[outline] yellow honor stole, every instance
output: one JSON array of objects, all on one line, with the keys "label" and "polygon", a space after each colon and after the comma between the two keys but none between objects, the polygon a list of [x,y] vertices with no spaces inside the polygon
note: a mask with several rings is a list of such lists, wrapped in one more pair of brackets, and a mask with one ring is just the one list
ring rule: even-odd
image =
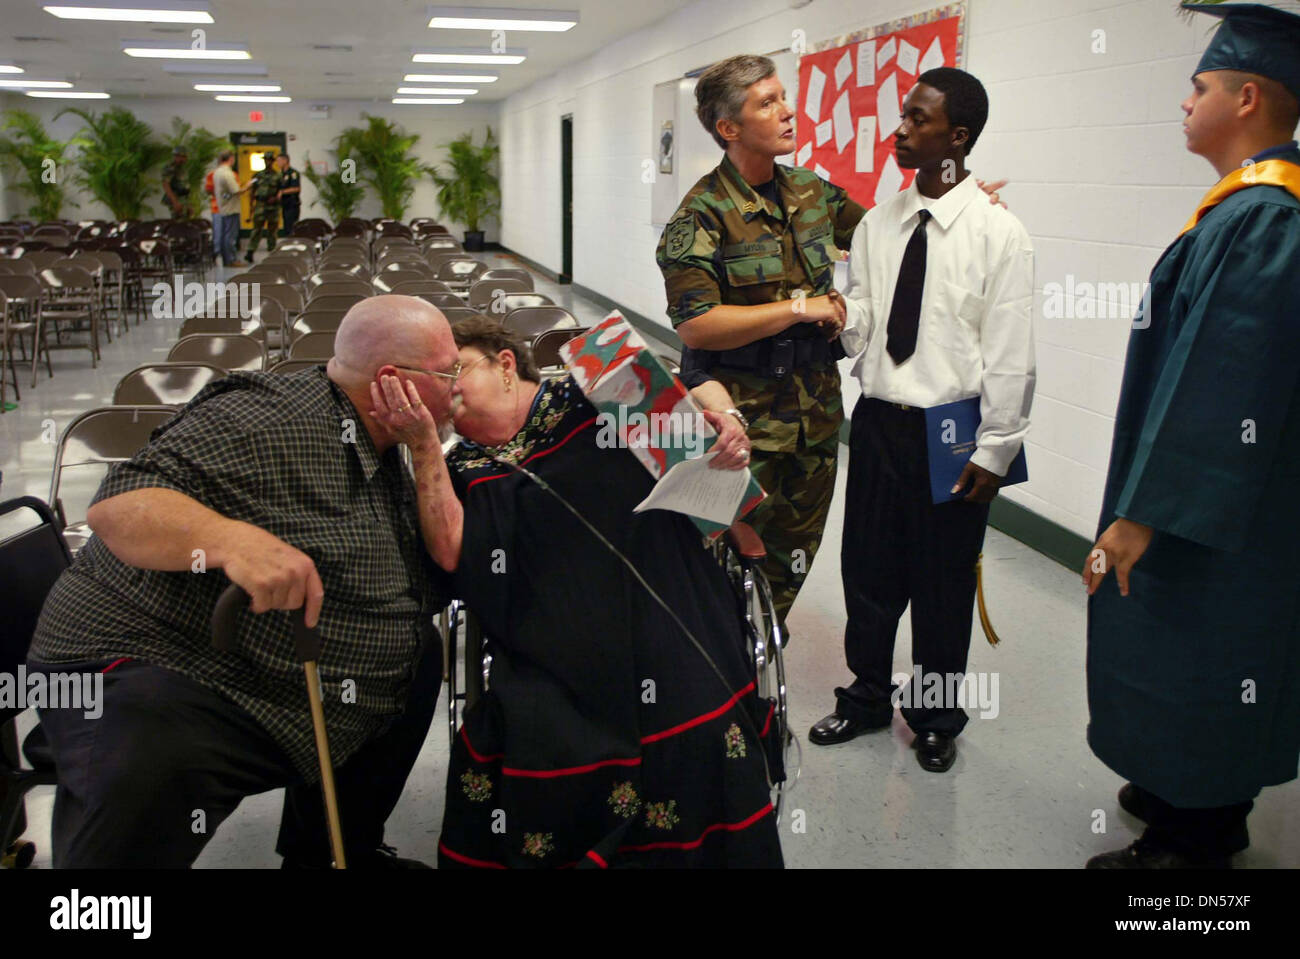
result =
[{"label": "yellow honor stole", "polygon": [[1197,210],[1181,231],[1180,236],[1194,228],[1205,214],[1235,192],[1257,185],[1269,185],[1281,187],[1300,200],[1300,166],[1280,159],[1269,159],[1256,163],[1248,164],[1232,172],[1219,181],[1205,196],[1200,203]]}]

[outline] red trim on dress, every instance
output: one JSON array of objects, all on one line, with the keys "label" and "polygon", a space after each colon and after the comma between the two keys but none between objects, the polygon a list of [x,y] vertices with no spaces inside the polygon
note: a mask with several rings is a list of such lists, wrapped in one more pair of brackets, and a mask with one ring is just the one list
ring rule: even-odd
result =
[{"label": "red trim on dress", "polygon": [[101,670],[101,674],[106,674],[120,665],[124,663],[132,661],[132,657],[124,657],[116,660]]},{"label": "red trim on dress", "polygon": [[509,868],[502,864],[488,861],[475,859],[453,851],[446,846],[445,843],[440,840],[438,848],[440,852],[452,859],[462,864],[474,867],[505,870]]},{"label": "red trim on dress", "polygon": [[770,801],[760,810],[738,823],[719,823],[711,825],[695,840],[687,842],[664,841],[640,845],[619,846],[619,852],[637,852],[661,849],[673,849],[684,850],[698,848],[707,836],[713,832],[723,830],[731,832],[739,832],[756,823],[773,810]]},{"label": "red trim on dress", "polygon": [[[576,427],[563,439],[550,448],[535,453],[528,457],[518,465],[523,466],[538,458],[551,454],[563,446],[579,432],[591,426],[596,423],[598,417],[593,417]],[[497,474],[480,477],[470,482],[466,488],[466,493],[477,484],[511,475],[509,471]]]},{"label": "red trim on dress", "polygon": [[733,707],[739,699],[755,689],[755,683],[752,681],[727,700],[722,706],[663,731],[645,736],[640,740],[643,745],[670,737],[723,714]]},{"label": "red trim on dress", "polygon": [[588,850],[586,856],[597,864],[600,869],[608,869],[608,862],[593,850]]},{"label": "red trim on dress", "polygon": [[769,708],[765,722],[760,733],[760,738],[764,738],[768,735],[770,728],[772,719],[774,715],[775,707],[775,703],[769,703]]}]

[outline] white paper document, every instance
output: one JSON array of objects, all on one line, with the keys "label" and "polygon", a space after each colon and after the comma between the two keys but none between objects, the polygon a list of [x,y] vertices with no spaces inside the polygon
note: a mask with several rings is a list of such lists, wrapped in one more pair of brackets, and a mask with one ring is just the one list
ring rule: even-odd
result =
[{"label": "white paper document", "polygon": [[874,204],[879,205],[900,191],[904,181],[904,177],[896,161],[895,156],[891,151],[883,165],[874,196]]},{"label": "white paper document", "polygon": [[821,147],[833,134],[833,129],[834,123],[833,119],[829,119],[815,127],[815,138],[816,146]]},{"label": "white paper document", "polygon": [[897,73],[891,73],[888,79],[877,90],[877,101],[878,134],[880,142],[888,139],[897,126],[900,113],[900,104],[898,94]]},{"label": "white paper document", "polygon": [[921,60],[919,66],[919,72],[923,73],[929,70],[944,66],[942,47],[939,39],[936,37],[928,48]]},{"label": "white paper document", "polygon": [[916,74],[920,52],[917,47],[906,41],[901,41],[898,46],[897,61],[900,68],[910,74]]},{"label": "white paper document", "polygon": [[879,47],[876,58],[876,66],[877,70],[882,68],[894,57],[896,50],[896,40],[892,36],[886,43]]},{"label": "white paper document", "polygon": [[855,135],[855,127],[852,116],[849,100],[849,95],[847,90],[840,95],[835,104],[832,116],[835,128],[836,152],[842,152],[847,144],[852,141]]},{"label": "white paper document", "polygon": [[875,85],[876,55],[876,40],[870,40],[860,43],[857,51],[856,82],[857,87]]},{"label": "white paper document", "polygon": [[820,108],[827,77],[818,67],[811,67],[804,105],[804,112],[815,122],[820,122]]},{"label": "white paper document", "polygon": [[867,173],[874,172],[874,153],[876,145],[876,117],[870,116],[859,117],[857,124],[857,140],[855,166],[855,173]]},{"label": "white paper document", "polygon": [[796,155],[796,162],[799,166],[806,167],[813,150],[813,143],[810,139],[799,149]]},{"label": "white paper document", "polygon": [[835,88],[837,89],[842,86],[845,81],[853,70],[853,59],[851,53],[846,51],[836,64],[834,73],[835,79]]},{"label": "white paper document", "polygon": [[706,454],[696,458],[680,462],[661,477],[649,494],[633,511],[638,513],[651,509],[665,509],[725,525],[731,525],[746,493],[750,477],[749,469],[728,470],[710,469],[708,464],[716,454]]}]

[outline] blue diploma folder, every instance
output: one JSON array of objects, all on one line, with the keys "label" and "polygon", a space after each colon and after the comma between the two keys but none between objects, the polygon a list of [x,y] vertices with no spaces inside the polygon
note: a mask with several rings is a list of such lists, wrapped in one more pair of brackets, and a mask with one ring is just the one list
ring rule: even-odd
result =
[{"label": "blue diploma folder", "polygon": [[[976,432],[981,421],[979,396],[925,409],[927,443],[932,502],[939,504],[962,498],[969,492],[969,484],[959,495],[950,492],[976,448]],[[1023,447],[1014,459],[1001,483],[1003,487],[1026,481],[1029,476]]]}]

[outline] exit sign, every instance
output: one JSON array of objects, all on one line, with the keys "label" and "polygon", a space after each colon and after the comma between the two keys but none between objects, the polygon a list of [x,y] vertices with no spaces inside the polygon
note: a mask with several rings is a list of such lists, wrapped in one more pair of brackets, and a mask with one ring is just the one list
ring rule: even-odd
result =
[{"label": "exit sign", "polygon": [[264,113],[259,110],[252,110],[249,114],[249,121],[253,123],[261,123],[264,119]]}]

